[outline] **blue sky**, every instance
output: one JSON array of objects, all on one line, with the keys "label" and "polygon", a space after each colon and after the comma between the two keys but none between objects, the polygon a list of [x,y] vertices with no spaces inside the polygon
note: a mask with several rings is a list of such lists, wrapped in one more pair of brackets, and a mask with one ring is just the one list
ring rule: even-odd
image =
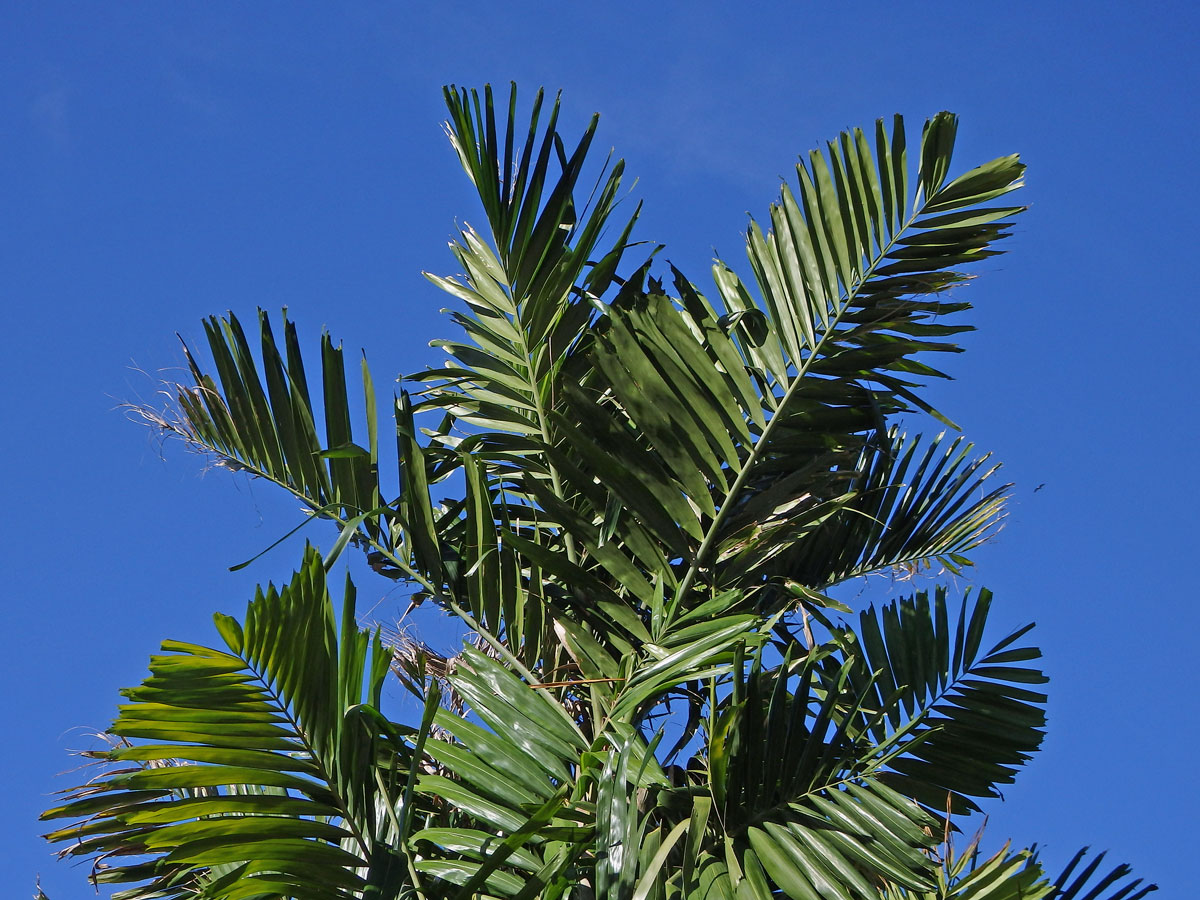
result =
[{"label": "blue sky", "polygon": [[[1191,269],[1197,219],[1195,92],[1200,15],[1190,3],[892,4],[643,3],[565,4],[294,5],[278,3],[10,4],[0,44],[1,271],[7,330],[1,357],[7,489],[4,653],[7,797],[0,844],[8,895],[25,896],[37,872],[54,900],[90,894],[85,870],[54,863],[33,819],[71,779],[55,777],[112,717],[120,688],[137,683],[160,639],[210,640],[212,611],[240,612],[257,580],[284,579],[298,558],[296,549],[275,551],[239,574],[225,569],[266,547],[297,520],[295,506],[263,486],[217,471],[125,420],[120,402],[153,399],[157,376],[173,377],[182,359],[175,333],[198,343],[204,315],[285,306],[314,343],[323,327],[369,358],[378,382],[438,360],[427,340],[455,335],[437,311],[446,302],[419,272],[454,272],[446,246],[456,221],[483,220],[440,128],[443,83],[562,87],[569,126],[601,112],[600,142],[624,156],[646,206],[639,232],[700,281],[714,249],[737,265],[747,212],[761,216],[799,153],[847,128],[899,111],[914,125],[943,107],[961,114],[957,170],[1018,150],[1030,167],[1023,201],[1031,205],[1007,249],[967,291],[978,328],[935,396],[979,446],[994,451],[1018,489],[1005,531],[981,554],[973,579],[994,589],[1002,626],[1034,620],[1052,682],[1046,747],[991,815],[990,834],[1041,843],[1054,866],[1082,843],[1110,849],[1176,897],[1191,879],[1178,845],[1195,829],[1197,724],[1195,567],[1197,318]],[[366,579],[359,599],[384,621],[403,609],[403,593]]]}]

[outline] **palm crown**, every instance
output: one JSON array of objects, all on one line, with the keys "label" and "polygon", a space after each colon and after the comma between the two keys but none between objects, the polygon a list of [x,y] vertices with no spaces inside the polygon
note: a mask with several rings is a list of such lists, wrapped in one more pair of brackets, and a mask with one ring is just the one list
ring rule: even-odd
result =
[{"label": "palm crown", "polygon": [[[987,458],[959,437],[908,435],[894,421],[902,412],[949,421],[921,396],[934,353],[952,351],[966,305],[948,290],[968,278],[962,268],[992,255],[1022,207],[1009,204],[1025,168],[1010,155],[949,178],[956,117],[936,114],[910,152],[902,120],[848,132],[802,161],[762,226],[747,230],[748,279],[717,260],[710,297],[674,267],[661,279],[641,257],[628,264],[638,209],[621,214],[623,163],[610,161],[584,182],[596,119],[573,147],[558,133],[558,104],[538,94],[527,124],[518,121],[515,87],[499,117],[492,93],[447,89],[449,136],[486,212],[487,230],[463,229],[451,247],[461,275],[429,278],[461,302],[446,366],[414,374],[394,398],[399,490],[381,481],[376,389],[363,362],[364,419],[355,422],[341,347],[321,338],[318,375],[306,371],[296,326],[258,314],[257,355],[236,316],[205,323],[214,376],[187,351],[193,384],[179,387],[177,414],[154,418],[231,467],[277,483],[337,530],[325,555],[310,546],[288,584],[259,590],[242,620],[216,617],[225,649],[168,641],[113,723],[104,774],[73,790],[44,817],[71,820],[49,836],[73,855],[96,856],[95,880],[126,885],[118,897],[469,898],[941,898],[1140,897],[1153,888],[1077,856],[1059,878],[1048,877],[1031,850],[953,851],[953,817],[996,795],[1042,742],[1045,698],[1026,628],[998,639],[987,632],[990,592],[926,590],[857,613],[827,595],[836,584],[875,572],[962,567],[1002,517],[1005,492]],[[476,636],[450,661],[411,639],[391,645],[357,623],[352,583],[335,604],[329,570],[348,546],[361,547],[372,567],[468,624]],[[380,708],[389,669],[422,701],[420,722],[394,723]]]}]

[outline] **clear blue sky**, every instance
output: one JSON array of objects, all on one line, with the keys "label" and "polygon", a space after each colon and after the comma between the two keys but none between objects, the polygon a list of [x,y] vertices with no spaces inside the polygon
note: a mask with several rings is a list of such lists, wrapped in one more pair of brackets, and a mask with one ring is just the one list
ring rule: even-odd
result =
[{"label": "clear blue sky", "polygon": [[[798,154],[848,127],[899,111],[917,120],[946,107],[961,114],[959,166],[1019,150],[1029,165],[1026,214],[1006,255],[986,266],[968,294],[978,328],[938,397],[980,447],[994,450],[1019,488],[1005,531],[982,555],[975,579],[995,589],[1003,625],[1035,620],[1052,679],[1049,740],[991,819],[990,833],[1043,844],[1054,866],[1079,844],[1107,847],[1178,897],[1195,876],[1180,848],[1195,831],[1197,804],[1196,602],[1197,321],[1193,261],[1198,217],[1196,89],[1200,15],[1192,4],[733,3],[417,4],[51,3],[8,3],[0,43],[0,274],[5,314],[2,365],[5,493],[4,741],[3,895],[27,896],[37,871],[54,900],[91,895],[84,869],[55,864],[34,820],[71,764],[66,752],[109,723],[121,687],[138,683],[160,638],[209,640],[214,609],[240,613],[256,579],[284,578],[298,558],[295,549],[272,552],[247,572],[224,571],[269,544],[297,519],[294,507],[262,485],[204,469],[199,458],[157,444],[115,409],[120,400],[153,399],[153,372],[181,363],[175,331],[196,341],[205,314],[286,306],[313,341],[325,325],[351,349],[364,348],[380,383],[436,359],[425,342],[453,334],[437,310],[445,302],[419,271],[454,272],[446,244],[456,221],[482,219],[440,128],[442,83],[562,87],[570,123],[601,112],[600,141],[625,157],[647,207],[639,233],[700,280],[713,250],[738,263],[746,212],[762,214]],[[398,613],[403,596],[367,579],[359,595],[383,620]]]}]

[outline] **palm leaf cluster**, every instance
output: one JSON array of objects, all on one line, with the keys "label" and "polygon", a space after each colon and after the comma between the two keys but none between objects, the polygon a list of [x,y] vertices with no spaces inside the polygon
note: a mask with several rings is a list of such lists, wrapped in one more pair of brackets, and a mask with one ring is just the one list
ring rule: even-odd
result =
[{"label": "palm leaf cluster", "polygon": [[[514,88],[502,110],[491,92],[446,90],[451,142],[481,199],[487,227],[464,226],[450,248],[460,274],[428,277],[460,302],[445,365],[408,376],[393,398],[396,475],[382,475],[376,394],[365,360],[355,398],[340,345],[321,337],[318,374],[309,375],[296,327],[284,317],[281,344],[268,315],[260,311],[255,350],[235,315],[205,323],[212,375],[186,350],[193,383],[178,388],[176,413],[154,419],[227,466],[276,483],[335,528],[325,554],[310,546],[287,585],[259,590],[242,620],[217,616],[223,649],[169,641],[113,722],[106,769],[47,812],[68,855],[94,858],[95,881],[121,885],[120,898],[614,898],[618,900],[962,898],[1138,898],[1154,888],[1079,858],[1053,879],[1032,850],[954,851],[955,819],[999,794],[1043,740],[1045,694],[1027,627],[997,639],[988,627],[992,594],[934,587],[853,613],[830,592],[853,577],[961,569],[1001,520],[1006,492],[991,461],[960,437],[904,432],[899,418],[953,425],[922,393],[966,325],[957,288],[1010,231],[1024,166],[1012,155],[950,177],[957,121],[949,112],[930,118],[912,149],[901,119],[846,133],[801,161],[767,218],[746,231],[747,276],[718,259],[708,294],[681,272],[633,255],[637,209],[624,211],[623,162],[589,163],[596,119],[573,145],[559,133],[559,103],[538,95],[523,120]],[[469,626],[475,638],[449,660],[412,641],[395,650],[356,622],[353,584],[335,605],[328,574],[347,547],[361,548],[371,567]],[[419,722],[389,720],[381,691],[390,668],[420,701]]]}]

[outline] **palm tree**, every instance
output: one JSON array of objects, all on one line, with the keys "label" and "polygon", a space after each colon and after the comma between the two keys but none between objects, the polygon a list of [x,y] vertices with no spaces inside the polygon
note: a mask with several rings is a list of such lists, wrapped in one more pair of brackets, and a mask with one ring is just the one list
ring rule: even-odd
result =
[{"label": "palm tree", "polygon": [[[144,414],[226,466],[278,484],[334,529],[325,554],[310,545],[287,584],[260,588],[241,620],[217,615],[223,649],[168,640],[112,724],[101,772],[44,815],[70,822],[47,836],[72,856],[95,857],[94,881],[122,885],[121,898],[617,898],[621,900],[815,898],[1094,898],[1135,900],[1154,889],[1079,853],[1062,875],[1050,878],[1031,849],[954,848],[955,822],[1008,784],[1043,739],[1045,697],[1028,626],[998,639],[987,629],[991,593],[934,586],[855,613],[830,595],[836,585],[873,574],[959,573],[1002,518],[1006,491],[989,460],[960,437],[904,433],[896,419],[950,421],[922,396],[934,353],[953,351],[967,306],[954,290],[1010,231],[1024,166],[1009,155],[949,178],[957,118],[942,112],[926,122],[911,156],[902,119],[846,133],[797,165],[797,180],[747,233],[748,280],[717,260],[710,297],[673,266],[663,281],[642,257],[627,265],[638,209],[621,213],[623,162],[587,168],[596,118],[573,147],[558,132],[559,105],[538,94],[527,124],[518,121],[515,89],[498,117],[493,93],[446,89],[449,138],[482,201],[487,230],[463,229],[452,248],[461,275],[429,279],[462,302],[447,366],[416,373],[393,399],[399,485],[381,479],[376,390],[362,363],[363,419],[355,420],[341,346],[321,337],[318,378],[306,364],[296,326],[258,314],[257,353],[234,315],[205,323],[214,376],[186,351],[193,383],[177,387],[175,412]],[[359,626],[349,578],[337,605],[328,575],[342,551],[361,548],[372,568],[469,626],[473,637],[453,659]],[[390,671],[421,701],[421,720],[403,724],[386,718],[380,694]]]}]

